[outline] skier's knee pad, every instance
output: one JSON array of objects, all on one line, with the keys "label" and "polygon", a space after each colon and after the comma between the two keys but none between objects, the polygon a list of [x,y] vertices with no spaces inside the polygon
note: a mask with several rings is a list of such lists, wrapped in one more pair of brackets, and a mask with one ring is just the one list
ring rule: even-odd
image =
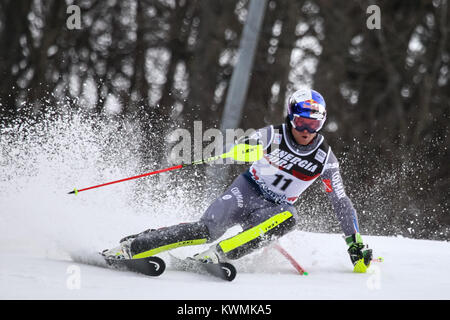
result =
[{"label": "skier's knee pad", "polygon": [[184,246],[203,244],[210,240],[209,231],[206,225],[200,222],[196,222],[192,223],[184,223],[168,227],[161,228],[140,234],[132,242],[130,246],[131,253],[133,258],[141,258],[155,255],[161,252]]},{"label": "skier's knee pad", "polygon": [[293,229],[296,223],[295,215],[289,211],[285,211],[275,215],[261,223],[253,227],[249,228],[230,238],[222,241],[217,244],[217,249],[219,253],[229,259],[237,259],[267,244],[272,240],[285,234]]}]

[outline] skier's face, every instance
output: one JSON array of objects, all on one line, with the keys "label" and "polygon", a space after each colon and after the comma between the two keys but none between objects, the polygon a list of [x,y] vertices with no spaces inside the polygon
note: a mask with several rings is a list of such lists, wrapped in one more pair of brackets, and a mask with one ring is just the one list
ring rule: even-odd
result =
[{"label": "skier's face", "polygon": [[316,134],[317,133],[312,133],[308,132],[305,128],[304,130],[299,132],[299,131],[293,128],[291,129],[292,133],[297,143],[301,145],[308,145],[314,138]]}]

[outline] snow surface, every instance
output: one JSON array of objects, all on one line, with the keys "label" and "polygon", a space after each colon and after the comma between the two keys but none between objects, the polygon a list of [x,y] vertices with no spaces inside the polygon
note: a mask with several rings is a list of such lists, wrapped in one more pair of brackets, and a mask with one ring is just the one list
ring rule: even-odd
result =
[{"label": "snow surface", "polygon": [[[294,232],[281,239],[282,246],[292,254],[310,274],[306,276],[300,276],[284,257],[275,250],[262,250],[235,262],[239,274],[233,282],[226,282],[204,275],[174,270],[169,263],[166,272],[159,277],[154,278],[128,272],[122,272],[72,262],[69,257],[57,256],[53,257],[42,254],[21,254],[14,250],[6,250],[3,246],[0,255],[0,299],[142,299],[163,300],[200,299],[204,300],[219,299],[223,300],[236,299],[240,300],[345,299],[450,299],[450,277],[448,273],[450,245],[444,242],[382,237],[365,236],[366,241],[375,249],[375,254],[386,259],[381,263],[373,263],[367,274],[358,274],[352,273],[349,259],[345,251],[346,247],[341,235]],[[186,253],[187,247],[173,250],[174,254]],[[72,282],[74,275],[79,275],[79,282]]]}]

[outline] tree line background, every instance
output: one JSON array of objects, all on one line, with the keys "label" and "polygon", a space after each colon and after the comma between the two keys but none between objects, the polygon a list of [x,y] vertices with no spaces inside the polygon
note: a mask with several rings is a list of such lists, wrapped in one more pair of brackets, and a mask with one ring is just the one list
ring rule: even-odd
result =
[{"label": "tree line background", "polygon": [[[364,233],[391,235],[398,234],[420,238],[448,239],[450,233],[449,124],[450,117],[449,48],[449,9],[447,0],[391,0],[387,1],[355,0],[269,0],[251,74],[251,80],[240,125],[242,129],[257,128],[284,121],[286,97],[301,86],[308,85],[321,92],[327,102],[328,120],[323,132],[340,161],[347,192],[356,205]],[[149,159],[166,159],[165,139],[158,142],[149,138],[166,133],[179,127],[193,130],[193,121],[202,121],[203,129],[219,127],[228,87],[236,60],[240,37],[246,20],[249,0],[1,0],[0,6],[0,128],[5,127],[20,117],[39,116],[61,104],[92,114],[114,117],[130,117],[142,122],[149,141],[143,145]],[[325,195],[316,191],[322,187],[318,183],[298,202],[299,210],[305,217],[303,228],[324,231],[339,231],[329,208],[317,205]],[[367,28],[367,6],[377,4],[381,10],[381,30]],[[67,7],[73,4],[81,8],[81,30],[67,28]],[[243,171],[238,165],[231,173]]]}]

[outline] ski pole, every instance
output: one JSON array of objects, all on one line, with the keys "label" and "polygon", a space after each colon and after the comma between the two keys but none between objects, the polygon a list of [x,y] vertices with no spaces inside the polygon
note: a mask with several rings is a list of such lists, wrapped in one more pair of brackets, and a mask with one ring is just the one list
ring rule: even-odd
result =
[{"label": "ski pole", "polygon": [[263,150],[262,145],[237,144],[229,152],[216,156],[201,160],[193,162],[189,164],[182,164],[163,169],[158,170],[134,176],[122,179],[101,184],[81,189],[74,189],[67,194],[74,194],[76,195],[80,192],[109,185],[131,180],[136,179],[169,171],[180,169],[188,166],[202,164],[212,162],[219,159],[231,158],[237,161],[249,162],[253,162],[260,159],[263,154]]},{"label": "ski pole", "polygon": [[384,262],[384,258],[380,257],[376,258],[374,258],[370,261],[373,262]]}]

